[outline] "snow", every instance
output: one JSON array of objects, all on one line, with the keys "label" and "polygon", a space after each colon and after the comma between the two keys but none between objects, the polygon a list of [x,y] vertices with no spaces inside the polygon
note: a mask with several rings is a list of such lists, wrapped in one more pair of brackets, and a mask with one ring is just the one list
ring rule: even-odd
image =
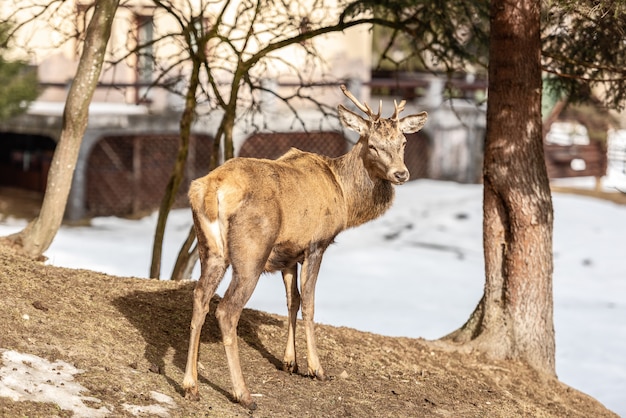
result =
[{"label": "snow", "polygon": [[[56,403],[60,409],[72,411],[75,418],[95,418],[112,416],[113,411],[103,406],[97,408],[88,406],[85,402],[97,404],[102,403],[98,398],[82,395],[89,390],[74,380],[74,375],[83,373],[83,371],[66,362],[59,360],[52,362],[38,356],[0,349],[1,356],[0,379],[0,396],[10,398],[15,401],[27,401]],[[137,416],[155,416],[166,418],[170,416],[169,409],[176,409],[176,404],[170,396],[152,390],[149,397],[157,403],[149,405],[134,405],[125,403],[121,406],[128,412]]]},{"label": "snow", "polygon": [[170,416],[169,409],[176,408],[176,405],[173,399],[169,396],[155,391],[151,391],[150,396],[153,400],[158,402],[157,404],[145,405],[139,405],[123,404],[123,408],[128,412],[136,416],[157,416],[162,418],[166,418]]},{"label": "snow", "polygon": [[111,411],[104,407],[94,408],[85,405],[84,401],[99,403],[97,398],[82,396],[80,393],[88,390],[74,380],[74,375],[83,372],[68,363],[58,360],[52,363],[44,359],[34,355],[20,353],[13,351],[4,350],[1,357],[3,365],[0,369],[0,396],[10,398],[15,401],[31,401],[56,403],[61,409],[73,411],[75,417],[91,417],[95,418],[108,416]]},{"label": "snow", "polygon": [[[102,102],[91,102],[89,108],[90,115],[125,115],[148,114],[148,109],[145,105],[140,105]],[[31,114],[53,116],[62,116],[65,108],[65,102],[50,102],[37,100],[29,103],[28,113]]]},{"label": "snow", "polygon": [[[482,186],[422,180],[418,180],[397,188],[397,197],[393,207],[380,219],[341,234],[326,253],[319,277],[316,296],[316,322],[349,327],[390,336],[438,338],[454,330],[464,323],[482,295],[484,280],[482,245]],[[626,416],[626,262],[624,247],[626,232],[626,206],[581,196],[554,194],[554,314],[557,350],[556,357],[558,377],[565,383],[589,394],[620,415]],[[53,265],[89,269],[122,276],[147,277],[157,214],[138,220],[127,220],[111,217],[95,218],[89,227],[63,226],[46,254]],[[166,229],[162,270],[167,277],[191,224],[190,211],[186,209],[173,211]],[[279,274],[262,276],[248,307],[286,315],[284,290]],[[21,230],[25,223],[20,220],[5,220],[0,223],[0,236]],[[626,175],[613,172],[604,184],[626,190]],[[152,414],[166,414],[169,402],[154,406]],[[593,188],[593,181],[582,179],[573,182]],[[227,276],[217,292],[222,295],[228,282]],[[128,405],[128,412],[148,413]]]}]

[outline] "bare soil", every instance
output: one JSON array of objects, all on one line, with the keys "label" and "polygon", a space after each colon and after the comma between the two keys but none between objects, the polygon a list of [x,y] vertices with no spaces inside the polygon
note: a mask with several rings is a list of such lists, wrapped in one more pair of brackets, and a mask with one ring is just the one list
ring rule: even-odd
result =
[{"label": "bare soil", "polygon": [[[432,343],[421,339],[391,338],[346,328],[317,325],[318,349],[331,381],[319,382],[302,375],[290,375],[280,370],[286,334],[286,317],[245,309],[239,325],[241,359],[246,379],[259,407],[253,413],[232,402],[229,377],[219,331],[213,316],[217,297],[204,327],[200,350],[200,402],[183,399],[181,384],[185,365],[193,283],[115,277],[88,271],[53,267],[29,260],[0,245],[0,348],[36,355],[51,361],[62,360],[85,371],[75,379],[90,391],[84,395],[98,398],[117,417],[133,416],[123,404],[146,405],[155,402],[149,397],[152,390],[171,396],[176,404],[167,408],[171,417],[566,417],[617,417],[594,399],[553,379],[539,374],[518,362],[488,360],[481,355],[444,351]],[[18,402],[0,396],[0,416],[65,417],[73,415],[52,403]],[[306,365],[303,331],[301,325],[298,334],[299,364]]]}]

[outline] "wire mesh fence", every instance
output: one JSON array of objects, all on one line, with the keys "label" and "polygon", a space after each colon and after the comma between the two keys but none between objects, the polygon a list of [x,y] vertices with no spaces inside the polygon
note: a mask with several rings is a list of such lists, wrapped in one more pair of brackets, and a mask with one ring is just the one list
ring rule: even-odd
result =
[{"label": "wire mesh fence", "polygon": [[[347,139],[337,132],[297,132],[295,133],[264,133],[254,134],[245,141],[241,148],[239,156],[246,157],[267,158],[274,159],[279,157],[293,147],[309,152],[313,152],[331,157],[336,157],[348,152],[352,145]],[[411,180],[428,177],[429,169],[430,148],[428,138],[419,133],[406,135],[408,140],[405,152],[405,163],[411,174]]]},{"label": "wire mesh fence", "polygon": [[[160,136],[119,136],[102,138],[96,145],[89,156],[87,175],[86,212],[89,216],[139,216],[155,210],[159,207],[174,166],[179,146],[179,138],[175,135],[162,135]],[[332,157],[337,157],[347,152],[353,145],[337,132],[291,132],[289,133],[255,133],[245,140],[240,149],[238,156],[245,157],[276,159],[293,147],[304,151],[313,152]],[[175,199],[174,207],[188,207],[187,192],[191,180],[205,175],[208,171],[213,142],[212,137],[195,135],[191,137],[185,175]],[[409,135],[405,156],[405,161],[413,179],[428,177],[429,144],[427,139],[418,133]]]},{"label": "wire mesh fence", "polygon": [[260,133],[254,134],[245,140],[239,152],[239,156],[246,157],[276,159],[293,147],[303,151],[316,153],[332,157],[337,157],[347,152],[350,145],[346,139],[340,134],[336,132],[297,132],[293,133]]},{"label": "wire mesh fence", "polygon": [[[102,138],[96,145],[89,156],[87,175],[86,211],[89,216],[104,216],[108,215],[127,216],[139,215],[158,208],[162,199],[176,160],[179,144],[179,137],[175,135],[164,135],[160,136],[119,136]],[[212,138],[207,136],[192,136],[190,140],[189,153],[187,160],[185,175],[175,199],[174,207],[183,207],[187,205],[186,194],[190,181],[205,174],[208,170],[212,146]]]}]

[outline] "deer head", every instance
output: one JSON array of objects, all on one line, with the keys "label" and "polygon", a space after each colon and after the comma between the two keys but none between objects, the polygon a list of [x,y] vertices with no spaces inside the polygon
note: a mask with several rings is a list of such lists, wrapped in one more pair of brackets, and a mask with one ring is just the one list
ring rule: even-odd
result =
[{"label": "deer head", "polygon": [[366,119],[340,104],[338,110],[340,119],[346,127],[360,134],[359,144],[362,144],[362,156],[364,164],[371,176],[387,180],[395,184],[404,184],[409,178],[409,173],[404,162],[404,151],[407,140],[404,134],[417,132],[423,127],[427,119],[427,112],[421,112],[417,114],[399,118],[399,115],[406,105],[405,99],[398,104],[395,100],[394,103],[395,110],[391,118],[381,118],[382,100],[379,106],[378,113],[374,114],[370,106],[362,103],[342,84],[341,88],[344,93],[368,118]]}]

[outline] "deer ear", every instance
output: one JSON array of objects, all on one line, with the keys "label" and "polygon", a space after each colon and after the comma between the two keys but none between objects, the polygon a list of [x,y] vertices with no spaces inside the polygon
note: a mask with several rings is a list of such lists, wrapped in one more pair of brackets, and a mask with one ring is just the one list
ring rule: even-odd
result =
[{"label": "deer ear", "polygon": [[366,132],[368,128],[368,124],[366,120],[357,114],[349,110],[340,104],[338,108],[339,117],[344,126],[360,134],[362,134]]},{"label": "deer ear", "polygon": [[401,132],[406,133],[413,133],[419,131],[425,124],[427,120],[427,113],[425,111],[415,115],[410,115],[403,118],[399,120],[398,126]]}]

